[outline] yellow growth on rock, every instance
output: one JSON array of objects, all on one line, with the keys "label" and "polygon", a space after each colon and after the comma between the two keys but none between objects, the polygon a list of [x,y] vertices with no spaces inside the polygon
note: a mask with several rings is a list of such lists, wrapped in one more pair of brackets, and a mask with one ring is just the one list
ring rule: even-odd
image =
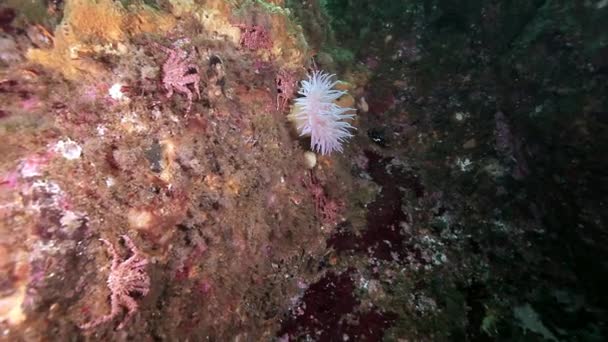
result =
[{"label": "yellow growth on rock", "polygon": [[17,325],[23,322],[26,317],[21,307],[25,297],[25,292],[26,286],[22,284],[13,294],[9,296],[4,298],[0,298],[0,320],[5,321],[10,325]]},{"label": "yellow growth on rock", "polygon": [[172,6],[172,14],[177,17],[181,17],[185,15],[190,14],[202,25],[204,29],[213,39],[220,40],[224,39],[236,45],[239,43],[240,35],[240,30],[228,20],[231,15],[232,9],[228,1],[224,0],[208,0],[204,1],[182,0],[169,0]]},{"label": "yellow growth on rock", "polygon": [[108,46],[123,46],[131,36],[141,33],[166,32],[174,26],[175,20],[171,16],[158,13],[151,8],[143,5],[130,7],[126,10],[119,2],[111,0],[66,0],[63,20],[55,29],[55,43],[52,49],[31,49],[27,55],[29,60],[49,68],[57,70],[69,79],[76,79],[87,74],[94,76],[102,72],[102,67],[93,61],[82,57],[98,51],[124,53],[126,49],[108,49]]},{"label": "yellow growth on rock", "polygon": [[169,183],[173,180],[176,166],[174,161],[176,157],[176,151],[177,147],[174,141],[170,139],[165,139],[160,142],[162,149],[162,171],[159,177],[165,182]]},{"label": "yellow growth on rock", "polygon": [[357,113],[355,109],[356,103],[354,97],[350,93],[353,89],[353,84],[343,81],[339,81],[335,86],[335,89],[347,92],[335,101],[334,101],[338,106],[346,108],[353,108],[353,110],[348,111],[347,114],[352,114],[356,115]]},{"label": "yellow growth on rock", "polygon": [[[290,11],[284,7],[284,0],[267,1],[238,1],[233,3],[247,16],[251,17],[253,13],[258,13],[262,19],[259,23],[270,31],[273,45],[271,51],[259,51],[265,60],[278,60],[281,65],[288,68],[298,68],[305,62],[308,47],[301,27],[289,19]],[[187,13],[192,13],[210,35],[216,39],[225,39],[238,46],[241,36],[241,30],[234,24],[243,24],[235,15],[239,10],[232,7],[229,1],[223,0],[205,0],[200,4],[194,4],[194,1],[170,0],[173,6],[173,15],[181,16]]]},{"label": "yellow growth on rock", "polygon": [[60,27],[68,40],[73,39],[80,42],[97,41],[111,42],[124,41],[127,34],[123,31],[124,23],[125,11],[119,3],[111,0],[72,0],[66,2],[64,18]]},{"label": "yellow growth on rock", "polygon": [[[288,68],[296,68],[304,64],[307,54],[308,46],[304,37],[303,32],[300,26],[294,25],[291,30],[272,30],[273,44],[273,49],[272,51],[275,56],[278,56],[284,66]],[[272,14],[270,28],[282,28],[289,27],[290,23],[288,17],[288,12]]]},{"label": "yellow growth on rock", "polygon": [[[86,76],[99,77],[103,70],[103,66],[93,60],[93,56],[100,53],[121,55],[127,53],[127,46],[130,38],[142,33],[156,33],[163,36],[174,27],[177,19],[190,15],[197,20],[212,39],[224,40],[236,45],[240,42],[241,31],[235,24],[231,2],[224,0],[169,0],[171,12],[164,13],[142,4],[123,7],[119,1],[109,0],[66,0],[63,19],[54,32],[54,46],[50,49],[30,49],[26,55],[30,61],[60,72],[66,79],[75,80]],[[289,18],[290,14],[289,10],[282,7],[283,1],[266,2],[258,8],[267,15],[267,27],[271,32],[273,47],[270,54],[266,53],[265,59],[275,58],[286,67],[297,68],[305,62],[308,48],[301,27],[292,23]]]},{"label": "yellow growth on rock", "polygon": [[[7,276],[16,280],[13,293],[6,297],[0,298],[0,322],[6,322],[10,325],[19,325],[27,318],[22,307],[25,298],[26,286],[30,270],[28,256],[26,252],[20,249],[10,251],[6,248],[0,247],[0,272]],[[8,270],[11,263],[14,263],[11,270]]]},{"label": "yellow growth on rock", "polygon": [[[272,56],[266,56],[278,61],[284,68],[295,69],[300,68],[306,61],[309,56],[309,48],[304,35],[302,27],[294,22],[289,9],[285,7],[283,0],[267,0],[263,1],[259,0],[255,2],[255,7],[260,9],[263,13],[262,16],[267,16],[268,21],[263,23],[270,31],[273,45],[272,50]],[[246,13],[254,10],[249,9]]]}]

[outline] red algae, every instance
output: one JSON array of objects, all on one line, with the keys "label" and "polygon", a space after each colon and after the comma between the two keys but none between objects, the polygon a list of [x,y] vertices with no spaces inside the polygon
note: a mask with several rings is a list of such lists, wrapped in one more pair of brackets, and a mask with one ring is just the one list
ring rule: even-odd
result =
[{"label": "red algae", "polygon": [[278,333],[279,338],[289,341],[309,338],[320,341],[352,340],[359,341],[376,341],[382,338],[384,330],[388,328],[396,318],[394,313],[383,313],[378,308],[367,309],[363,312],[360,306],[360,301],[356,298],[354,293],[356,289],[353,278],[357,274],[352,268],[340,274],[328,273],[318,281],[307,288],[301,300],[286,319]]}]

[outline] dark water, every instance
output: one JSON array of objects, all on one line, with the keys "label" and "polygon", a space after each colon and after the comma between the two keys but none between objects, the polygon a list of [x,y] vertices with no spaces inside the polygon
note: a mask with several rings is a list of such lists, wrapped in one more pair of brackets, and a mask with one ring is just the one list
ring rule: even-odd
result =
[{"label": "dark water", "polygon": [[[370,144],[379,146],[383,156],[369,155],[369,174],[382,188],[375,202],[369,204],[368,227],[356,235],[346,227],[329,241],[336,250],[362,253],[387,261],[392,251],[396,263],[412,253],[413,235],[394,228],[400,220],[412,225],[429,224],[442,238],[454,232],[460,238],[444,240],[451,270],[443,270],[439,281],[432,271],[412,282],[429,287],[435,281],[454,282],[431,291],[445,314],[455,295],[467,309],[460,316],[439,314],[416,321],[419,326],[430,324],[441,338],[461,340],[604,340],[607,334],[606,255],[607,141],[608,34],[600,28],[608,24],[608,6],[602,2],[535,1],[357,1],[335,0],[326,2],[337,45],[351,52],[349,63],[360,63],[372,70],[372,82],[364,89],[371,107],[367,122]],[[420,204],[416,210],[430,210],[433,217],[412,223],[401,209],[405,200],[416,201],[422,192],[441,193],[434,208]],[[390,158],[400,158],[415,166],[408,171],[381,175]],[[398,128],[400,118],[414,125],[424,150]],[[464,171],[470,161],[471,171],[455,172],[447,165],[459,157]],[[400,317],[395,324],[411,327],[411,319]]]}]

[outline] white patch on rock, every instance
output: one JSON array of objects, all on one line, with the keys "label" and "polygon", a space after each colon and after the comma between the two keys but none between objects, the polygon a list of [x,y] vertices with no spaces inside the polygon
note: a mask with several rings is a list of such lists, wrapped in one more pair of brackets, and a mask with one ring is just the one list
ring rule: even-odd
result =
[{"label": "white patch on rock", "polygon": [[75,230],[80,227],[84,218],[84,215],[80,213],[77,213],[67,210],[61,218],[60,221],[61,226],[71,232]]},{"label": "white patch on rock", "polygon": [[115,179],[112,177],[107,177],[105,181],[106,185],[108,188],[113,186],[115,183]]},{"label": "white patch on rock", "polygon": [[56,143],[54,147],[54,151],[61,154],[65,158],[69,160],[74,160],[80,158],[82,152],[82,148],[75,142],[68,138],[69,139],[61,140]]},{"label": "white patch on rock", "polygon": [[122,86],[124,86],[120,83],[114,83],[110,88],[108,92],[110,97],[115,100],[121,100],[125,98],[125,96],[123,92],[122,91]]},{"label": "white patch on rock", "polygon": [[105,136],[107,129],[104,125],[98,125],[96,129],[99,136],[101,137]]},{"label": "white patch on rock", "polygon": [[28,178],[40,176],[42,174],[40,170],[40,165],[37,160],[25,160],[22,164],[20,168],[20,173],[23,178]]},{"label": "white patch on rock", "polygon": [[143,123],[142,123],[139,117],[136,113],[132,112],[124,115],[121,119],[121,123],[126,131],[131,132],[141,133],[146,131],[149,128]]},{"label": "white patch on rock", "polygon": [[317,162],[317,158],[315,153],[310,151],[306,151],[304,154],[304,159],[305,165],[307,169],[311,169],[314,168]]},{"label": "white patch on rock", "polygon": [[473,163],[469,158],[467,158],[461,159],[459,156],[456,161],[456,166],[463,172],[467,172],[471,170]]}]

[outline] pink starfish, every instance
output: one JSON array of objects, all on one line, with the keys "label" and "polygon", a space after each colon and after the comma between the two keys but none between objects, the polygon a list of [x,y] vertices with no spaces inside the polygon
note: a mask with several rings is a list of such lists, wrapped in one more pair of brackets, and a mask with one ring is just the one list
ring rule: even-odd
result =
[{"label": "pink starfish", "polygon": [[188,102],[186,113],[190,111],[193,100],[193,94],[187,85],[192,84],[198,98],[200,98],[200,91],[199,87],[200,77],[200,71],[196,64],[190,63],[194,55],[194,48],[190,55],[180,49],[170,49],[158,44],[154,44],[168,54],[168,58],[162,66],[163,76],[162,80],[164,88],[167,90],[167,99],[173,95],[174,91],[186,95]]},{"label": "pink starfish", "polygon": [[111,312],[91,322],[81,325],[81,329],[90,329],[113,319],[119,314],[121,306],[124,306],[128,311],[127,315],[117,329],[122,329],[127,321],[134,315],[138,308],[137,302],[132,296],[133,292],[145,296],[149,291],[150,283],[150,279],[146,271],[146,267],[148,260],[143,257],[132,241],[127,235],[123,235],[122,237],[132,253],[130,257],[120,263],[120,257],[113,245],[109,241],[102,239],[99,240],[107,245],[109,253],[112,255],[112,262],[107,284],[111,292]]}]

